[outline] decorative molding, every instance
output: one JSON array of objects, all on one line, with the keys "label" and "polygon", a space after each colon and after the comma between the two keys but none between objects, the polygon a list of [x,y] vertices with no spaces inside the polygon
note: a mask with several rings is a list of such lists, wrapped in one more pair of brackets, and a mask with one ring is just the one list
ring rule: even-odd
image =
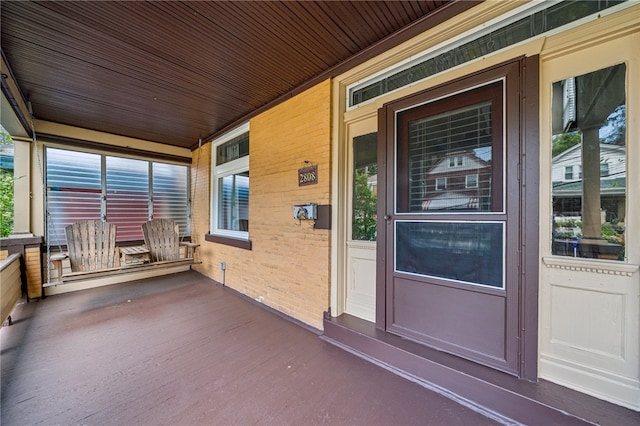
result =
[{"label": "decorative molding", "polygon": [[556,257],[543,257],[542,260],[545,266],[549,268],[592,273],[611,275],[627,276],[631,276],[639,270],[640,266],[636,265],[619,262],[613,262],[589,259],[566,258]]},{"label": "decorative molding", "polygon": [[376,250],[376,241],[353,240],[352,240],[348,241],[347,240],[347,245],[349,248],[356,249],[364,249],[374,251]]}]

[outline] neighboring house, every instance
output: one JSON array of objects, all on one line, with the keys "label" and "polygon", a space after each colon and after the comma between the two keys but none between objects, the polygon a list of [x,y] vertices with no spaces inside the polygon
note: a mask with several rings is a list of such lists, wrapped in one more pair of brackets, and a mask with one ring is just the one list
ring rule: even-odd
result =
[{"label": "neighboring house", "polygon": [[[583,186],[582,159],[582,144],[580,143],[555,156],[552,160],[552,175],[554,206],[554,214],[558,216],[579,214],[579,209],[575,210],[580,204],[578,198],[582,196]],[[624,210],[626,190],[626,148],[622,146],[600,143],[600,190],[602,207],[606,212],[606,221],[625,216],[619,211]]]},{"label": "neighboring house", "polygon": [[471,152],[455,152],[447,155],[439,161],[425,174],[424,181],[425,192],[422,210],[487,210],[489,197],[491,192],[491,165]]},{"label": "neighboring house", "polygon": [[367,184],[370,191],[375,195],[377,195],[377,174],[375,175],[369,176],[367,179]]},{"label": "neighboring house", "polygon": [[[552,180],[555,186],[559,186],[568,182],[574,182],[582,180],[582,143],[575,145],[552,158]],[[622,178],[626,178],[626,151],[624,146],[600,143],[600,176],[602,181]]]}]

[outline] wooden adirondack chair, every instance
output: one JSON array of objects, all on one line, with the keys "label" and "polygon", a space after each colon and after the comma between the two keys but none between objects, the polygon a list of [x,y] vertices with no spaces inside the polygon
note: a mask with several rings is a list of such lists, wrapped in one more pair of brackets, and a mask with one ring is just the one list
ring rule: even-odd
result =
[{"label": "wooden adirondack chair", "polygon": [[[142,228],[146,247],[149,251],[151,262],[182,261],[193,262],[196,248],[199,244],[191,243],[184,243],[180,241],[179,229],[179,225],[171,219],[154,219],[142,224]],[[180,251],[182,246],[186,246],[188,250],[185,257],[181,257]]]},{"label": "wooden adirondack chair", "polygon": [[119,259],[118,250],[116,246],[116,225],[98,220],[87,220],[74,223],[65,227],[69,260],[72,272],[83,272],[94,271],[117,267],[119,266]]}]

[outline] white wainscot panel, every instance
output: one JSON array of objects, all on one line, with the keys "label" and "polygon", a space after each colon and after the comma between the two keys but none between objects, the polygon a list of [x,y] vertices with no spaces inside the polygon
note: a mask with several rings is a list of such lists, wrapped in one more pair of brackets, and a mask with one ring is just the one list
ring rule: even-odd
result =
[{"label": "white wainscot panel", "polygon": [[375,243],[357,242],[348,242],[348,249],[346,305],[347,313],[368,321],[375,322],[376,265],[376,250]]},{"label": "white wainscot panel", "polygon": [[601,268],[590,266],[583,262],[548,261],[544,260],[547,267],[542,270],[540,333],[540,377],[636,410],[640,410],[640,329],[639,325],[640,295],[640,279],[637,267]]},{"label": "white wainscot panel", "polygon": [[625,316],[626,294],[615,294],[581,288],[575,288],[552,284],[551,291],[551,344],[572,351],[577,351],[586,356],[602,356],[618,361],[623,361],[625,354]]}]

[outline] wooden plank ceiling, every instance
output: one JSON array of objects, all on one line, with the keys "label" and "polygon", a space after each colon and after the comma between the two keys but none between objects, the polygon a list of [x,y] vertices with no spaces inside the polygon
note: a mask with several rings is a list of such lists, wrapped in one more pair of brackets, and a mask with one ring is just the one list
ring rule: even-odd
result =
[{"label": "wooden plank ceiling", "polygon": [[35,118],[183,147],[194,147],[200,138],[210,137],[257,110],[286,97],[305,86],[335,74],[392,42],[397,44],[431,23],[469,7],[468,2],[432,1],[138,1],[85,1],[43,2],[2,0],[1,5],[1,49],[25,97],[30,101]]}]

